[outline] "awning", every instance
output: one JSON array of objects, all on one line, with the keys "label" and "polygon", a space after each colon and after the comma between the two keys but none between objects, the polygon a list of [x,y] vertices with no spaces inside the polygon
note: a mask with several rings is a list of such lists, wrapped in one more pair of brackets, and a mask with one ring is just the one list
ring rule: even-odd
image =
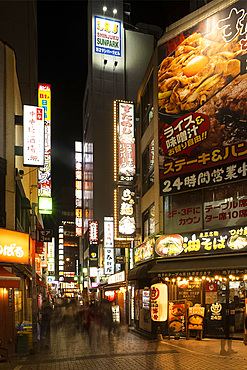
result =
[{"label": "awning", "polygon": [[21,279],[13,274],[9,272],[9,271],[2,267],[0,267],[0,288],[19,288],[20,281]]},{"label": "awning", "polygon": [[166,273],[196,271],[222,271],[226,269],[229,270],[242,270],[247,269],[247,254],[243,253],[243,254],[223,256],[222,255],[212,256],[203,256],[195,258],[195,257],[186,258],[186,259],[181,258],[173,259],[168,259],[157,262],[148,272],[149,274],[156,273]]},{"label": "awning", "polygon": [[134,267],[133,269],[129,270],[128,276],[128,280],[146,279],[151,277],[148,274],[149,270],[152,269],[152,268],[155,263],[155,261],[153,260],[148,262],[147,262],[139,266]]},{"label": "awning", "polygon": [[41,281],[42,280],[36,279],[36,285],[39,285],[43,287],[46,287],[46,284]]}]

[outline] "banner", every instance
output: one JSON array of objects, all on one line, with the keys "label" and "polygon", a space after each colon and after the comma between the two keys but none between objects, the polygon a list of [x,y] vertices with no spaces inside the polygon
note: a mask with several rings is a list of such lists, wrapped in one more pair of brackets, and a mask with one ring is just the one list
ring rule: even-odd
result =
[{"label": "banner", "polygon": [[159,121],[159,133],[160,195],[166,195],[247,179],[247,118],[246,99],[247,77],[246,61],[247,39],[246,25],[247,1],[239,1],[200,22],[194,27],[159,46],[158,87]]}]

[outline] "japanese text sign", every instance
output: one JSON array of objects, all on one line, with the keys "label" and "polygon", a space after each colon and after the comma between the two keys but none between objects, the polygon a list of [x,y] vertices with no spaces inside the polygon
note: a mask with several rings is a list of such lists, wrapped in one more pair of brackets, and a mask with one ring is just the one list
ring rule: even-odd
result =
[{"label": "japanese text sign", "polygon": [[[220,184],[246,179],[247,175],[247,143],[246,134],[247,110],[242,108],[246,101],[247,76],[246,61],[247,39],[246,25],[247,1],[239,1],[203,20],[192,28],[185,31],[174,38],[159,44],[158,90],[159,118],[159,137],[160,195],[167,195]],[[224,59],[225,51],[229,58]]]},{"label": "japanese text sign", "polygon": [[82,236],[82,225],[83,221],[82,212],[82,142],[76,141],[75,144],[75,218],[76,232],[76,236]]},{"label": "japanese text sign", "polygon": [[167,295],[167,285],[161,283],[157,283],[157,284],[152,285],[150,289],[151,307],[151,319],[154,321],[166,321],[167,319],[168,300]]},{"label": "japanese text sign", "polygon": [[93,244],[94,243],[96,243],[97,245],[98,239],[98,221],[89,221],[89,242]]},{"label": "japanese text sign", "polygon": [[5,229],[0,229],[0,261],[7,262],[29,264],[29,235],[24,233],[9,230]]},{"label": "japanese text sign", "polygon": [[210,254],[246,252],[247,248],[247,226],[236,226],[234,227],[225,229],[202,231],[189,234],[187,233],[181,235],[175,234],[159,236],[155,236],[155,255],[161,257],[169,257]]},{"label": "japanese text sign", "polygon": [[38,197],[51,197],[51,88],[49,84],[44,84],[40,83],[38,86],[38,105],[43,108],[44,112],[45,128],[45,143],[44,147],[45,153],[44,163],[43,167],[40,167],[38,171]]},{"label": "japanese text sign", "polygon": [[134,125],[134,104],[133,104],[127,102],[117,101],[118,107],[118,175],[120,181],[133,181],[133,177],[136,171],[135,156],[135,148]]},{"label": "japanese text sign", "polygon": [[121,22],[114,19],[108,19],[96,16],[95,19],[95,28],[94,32],[95,40],[95,53],[98,53],[106,55],[111,55],[121,57]]},{"label": "japanese text sign", "polygon": [[118,214],[119,220],[118,226],[119,230],[119,235],[124,236],[133,236],[135,235],[136,227],[136,222],[135,218],[136,218],[135,194],[134,190],[132,188],[120,186],[118,188],[118,196],[119,216]]},{"label": "japanese text sign", "polygon": [[44,109],[39,107],[24,105],[23,112],[24,110],[23,129],[23,164],[30,166],[43,166],[44,164],[44,132]]},{"label": "japanese text sign", "polygon": [[53,230],[51,229],[39,229],[41,230],[37,230],[38,236],[38,242],[51,242],[52,240],[53,234]]}]

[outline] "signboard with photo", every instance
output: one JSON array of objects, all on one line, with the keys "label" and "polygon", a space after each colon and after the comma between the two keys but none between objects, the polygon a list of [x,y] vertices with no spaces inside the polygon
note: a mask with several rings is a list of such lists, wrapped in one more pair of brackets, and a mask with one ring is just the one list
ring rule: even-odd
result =
[{"label": "signboard with photo", "polygon": [[172,301],[169,301],[168,314],[168,323],[169,335],[173,335],[177,336],[186,335],[186,322],[187,318],[186,309],[186,300],[176,300]]},{"label": "signboard with photo", "polygon": [[155,257],[163,257],[188,256],[208,254],[233,253],[246,252],[247,248],[247,226],[231,227],[233,228],[215,230],[211,230],[192,233],[181,234],[159,235],[155,236]]},{"label": "signboard with photo", "polygon": [[247,138],[246,133],[247,111],[245,107],[247,82],[246,64],[247,38],[246,25],[247,1],[238,1],[232,5],[214,14],[196,25],[159,46],[158,87],[159,120],[160,190],[160,195],[167,195],[225,183],[246,179],[247,175]]},{"label": "signboard with photo", "polygon": [[191,330],[203,330],[203,323],[205,312],[205,307],[202,307],[198,305],[194,305],[196,306],[190,307],[188,309],[188,329]]}]

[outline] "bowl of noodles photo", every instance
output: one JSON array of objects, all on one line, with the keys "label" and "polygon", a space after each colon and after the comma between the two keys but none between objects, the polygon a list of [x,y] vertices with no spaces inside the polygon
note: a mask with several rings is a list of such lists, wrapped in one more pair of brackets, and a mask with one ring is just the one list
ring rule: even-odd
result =
[{"label": "bowl of noodles photo", "polygon": [[172,234],[174,235],[167,235],[161,236],[156,240],[155,245],[155,250],[158,255],[162,257],[170,257],[179,255],[183,250],[183,238],[181,235],[177,234]]},{"label": "bowl of noodles photo", "polygon": [[228,239],[227,243],[230,249],[231,248],[233,250],[239,250],[245,248],[247,245],[247,238],[245,236],[237,235],[233,235]]}]

